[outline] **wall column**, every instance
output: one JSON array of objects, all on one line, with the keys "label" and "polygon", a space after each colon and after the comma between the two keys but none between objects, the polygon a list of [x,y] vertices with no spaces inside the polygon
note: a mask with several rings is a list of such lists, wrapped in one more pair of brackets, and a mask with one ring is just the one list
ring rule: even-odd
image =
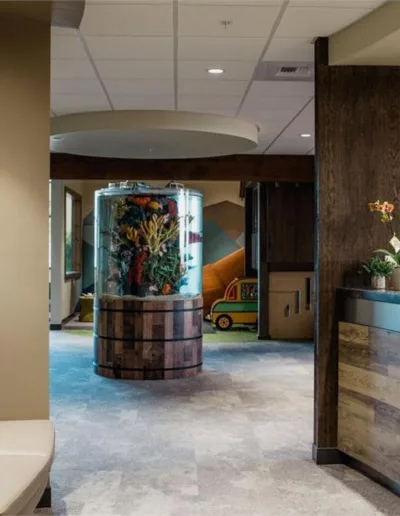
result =
[{"label": "wall column", "polygon": [[[40,22],[2,11],[0,18],[0,94],[2,99],[0,122],[0,205],[2,292],[0,321],[0,420],[49,418],[48,362],[48,203],[49,159],[50,65],[50,7],[48,7],[49,17],[48,22]],[[2,2],[2,9],[7,10],[6,2]],[[10,8],[19,2],[10,2]],[[42,8],[47,6],[43,1]]]},{"label": "wall column", "polygon": [[258,195],[257,199],[258,217],[258,294],[258,338],[261,340],[269,339],[269,277],[268,248],[268,206],[267,202],[268,196],[268,184],[264,182],[260,182],[257,186]]},{"label": "wall column", "polygon": [[336,288],[341,285],[350,286],[359,281],[357,273],[361,262],[369,258],[375,249],[388,246],[388,233],[377,218],[368,212],[367,203],[376,200],[393,200],[395,188],[400,186],[400,67],[354,66],[328,66],[328,39],[320,38],[316,43],[316,200],[317,204],[316,225],[316,312],[315,413],[314,457],[317,462],[326,463],[337,461],[337,359]]},{"label": "wall column", "polygon": [[64,275],[64,259],[63,255],[64,249],[64,181],[57,180],[53,180],[51,184],[51,201],[52,205],[51,228],[51,257],[52,261],[51,276],[51,312],[50,329],[55,330],[61,330],[61,325],[63,318],[63,297]]}]

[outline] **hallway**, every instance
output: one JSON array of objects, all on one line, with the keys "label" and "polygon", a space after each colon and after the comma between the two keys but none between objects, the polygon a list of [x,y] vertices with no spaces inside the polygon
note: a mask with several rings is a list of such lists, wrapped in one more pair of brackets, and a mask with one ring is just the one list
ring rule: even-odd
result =
[{"label": "hallway", "polygon": [[51,332],[51,406],[57,434],[56,458],[52,471],[53,511],[41,510],[38,514],[72,515],[193,516],[229,516],[354,515],[371,516],[399,514],[398,498],[354,471],[341,466],[317,467],[311,460],[313,413],[313,348],[311,344],[282,344],[258,342],[249,333],[250,342],[224,342],[230,335],[211,343],[212,335],[206,336],[203,374],[197,378],[164,382],[118,382],[95,376],[92,371],[92,339],[82,333]]}]

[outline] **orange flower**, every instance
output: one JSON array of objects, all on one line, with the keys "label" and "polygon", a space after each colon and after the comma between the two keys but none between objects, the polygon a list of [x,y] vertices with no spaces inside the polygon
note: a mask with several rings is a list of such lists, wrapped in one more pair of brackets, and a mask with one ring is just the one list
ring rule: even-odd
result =
[{"label": "orange flower", "polygon": [[381,207],[381,211],[385,213],[392,213],[394,210],[394,205],[392,203],[388,203],[386,200],[382,205]]},{"label": "orange flower", "polygon": [[130,200],[132,203],[138,206],[143,207],[147,205],[151,200],[151,198],[149,197],[131,197]]},{"label": "orange flower", "polygon": [[164,284],[164,285],[162,289],[162,294],[164,295],[168,295],[171,291],[171,286],[168,283]]}]

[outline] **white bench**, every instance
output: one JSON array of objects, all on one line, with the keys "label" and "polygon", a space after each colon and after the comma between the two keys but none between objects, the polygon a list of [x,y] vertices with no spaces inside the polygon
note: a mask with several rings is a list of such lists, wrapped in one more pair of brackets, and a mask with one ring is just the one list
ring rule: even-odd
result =
[{"label": "white bench", "polygon": [[32,515],[46,488],[53,459],[54,453],[55,437],[53,424],[47,420],[34,420],[30,421],[0,421],[0,515]]}]

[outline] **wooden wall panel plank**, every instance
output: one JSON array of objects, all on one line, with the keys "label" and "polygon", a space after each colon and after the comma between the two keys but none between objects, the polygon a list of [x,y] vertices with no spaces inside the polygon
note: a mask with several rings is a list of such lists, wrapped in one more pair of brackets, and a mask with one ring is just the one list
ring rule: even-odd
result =
[{"label": "wooden wall panel plank", "polygon": [[360,368],[348,365],[341,362],[339,365],[339,385],[351,390],[355,391],[366,396],[372,395],[379,400],[400,409],[400,382],[399,380],[380,375],[371,371],[366,371]]},{"label": "wooden wall panel plank", "polygon": [[[382,338],[377,341],[374,329],[362,326],[340,323],[340,337],[346,336],[348,340],[340,339],[339,344],[339,371],[338,382],[339,386],[338,403],[338,445],[339,450],[369,466],[395,482],[400,482],[400,380],[397,376],[389,377],[391,371],[386,362],[379,362],[380,356],[387,360],[387,354],[376,352],[379,345],[383,350],[387,342],[392,346],[396,338],[398,345],[398,351],[400,355],[400,333],[391,332],[388,341]],[[343,352],[343,348],[347,349],[350,344],[355,350],[352,365],[348,364],[348,355]],[[368,352],[374,358],[369,367],[363,361],[364,352]],[[377,373],[377,365],[386,368],[385,374]],[[367,342],[364,336],[368,333],[369,337]],[[351,338],[359,344],[349,342]],[[357,360],[357,350],[359,355]]]}]

